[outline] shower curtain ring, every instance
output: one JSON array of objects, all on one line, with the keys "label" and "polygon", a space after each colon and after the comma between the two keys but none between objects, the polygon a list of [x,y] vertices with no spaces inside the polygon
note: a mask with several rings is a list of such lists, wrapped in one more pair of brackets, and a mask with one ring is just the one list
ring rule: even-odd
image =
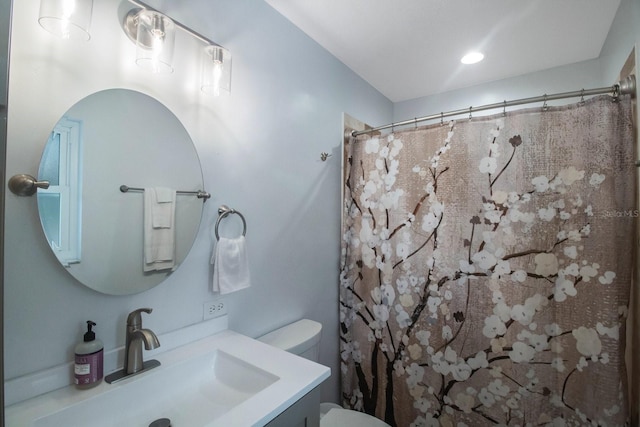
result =
[{"label": "shower curtain ring", "polygon": [[469,120],[473,119],[472,118],[472,108],[474,107],[470,106],[469,109]]},{"label": "shower curtain ring", "polygon": [[506,116],[506,112],[507,102],[508,101],[504,100],[503,105],[503,117],[505,117]]},{"label": "shower curtain ring", "polygon": [[581,89],[581,98],[579,103],[580,105],[584,105],[585,104],[584,93],[584,89],[585,88]]},{"label": "shower curtain ring", "polygon": [[547,94],[545,94],[543,95],[544,101],[542,108],[543,111],[547,111],[548,110],[547,99]]},{"label": "shower curtain ring", "polygon": [[444,117],[444,113],[442,112],[441,111],[440,118],[441,119],[440,122],[441,126],[445,125],[444,124],[444,120],[443,122]]},{"label": "shower curtain ring", "polygon": [[613,87],[612,102],[618,102],[620,94],[621,94],[620,85],[616,85]]},{"label": "shower curtain ring", "polygon": [[417,121],[418,123],[417,117],[414,117],[414,129],[417,129]]}]

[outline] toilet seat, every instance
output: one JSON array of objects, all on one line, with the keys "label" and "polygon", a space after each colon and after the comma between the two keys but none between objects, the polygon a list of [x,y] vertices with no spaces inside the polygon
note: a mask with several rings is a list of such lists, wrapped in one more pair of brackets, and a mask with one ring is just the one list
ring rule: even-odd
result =
[{"label": "toilet seat", "polygon": [[321,403],[320,404],[320,418],[324,417],[330,410],[335,408],[338,409],[344,409],[343,407],[335,403],[331,402],[323,402]]},{"label": "toilet seat", "polygon": [[338,408],[332,408],[320,419],[320,427],[391,427],[379,419],[367,414],[357,411]]}]

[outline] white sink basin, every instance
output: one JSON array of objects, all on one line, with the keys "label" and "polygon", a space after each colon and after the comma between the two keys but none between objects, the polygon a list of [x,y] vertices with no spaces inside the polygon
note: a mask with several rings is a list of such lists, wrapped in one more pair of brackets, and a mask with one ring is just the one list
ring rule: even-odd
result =
[{"label": "white sink basin", "polygon": [[147,426],[158,418],[170,418],[173,427],[256,426],[263,425],[314,388],[329,376],[329,369],[231,331],[226,331],[154,356],[162,365],[149,371],[114,384],[103,383],[90,390],[77,390],[73,387],[66,387],[8,407],[5,414],[7,427],[74,427]]},{"label": "white sink basin", "polygon": [[[91,420],[91,425],[96,427],[148,425],[153,419],[169,417],[175,426],[204,425],[226,413],[276,381],[278,377],[245,362],[220,350],[210,353],[159,370],[138,378],[131,378],[131,383],[123,387],[116,387],[112,390],[93,398],[65,408],[55,413],[36,420],[34,427],[81,425],[88,425],[78,420]],[[107,415],[101,417],[95,414]]]}]

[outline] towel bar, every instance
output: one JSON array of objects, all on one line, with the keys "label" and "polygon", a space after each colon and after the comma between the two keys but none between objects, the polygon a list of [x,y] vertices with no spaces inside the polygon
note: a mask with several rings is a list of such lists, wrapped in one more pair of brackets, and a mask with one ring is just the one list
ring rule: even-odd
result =
[{"label": "towel bar", "polygon": [[[205,201],[211,197],[210,193],[206,192],[202,190],[194,191],[183,191],[179,190],[175,192],[178,194],[195,194],[198,198],[205,199],[202,201]],[[120,191],[124,193],[130,191],[144,191],[144,188],[132,187],[130,187],[126,185],[121,185],[120,187]]]},{"label": "towel bar", "polygon": [[220,239],[218,231],[218,227],[221,220],[230,214],[235,214],[239,215],[243,223],[243,231],[242,236],[246,235],[247,226],[246,221],[244,217],[240,212],[225,205],[221,205],[218,210],[219,215],[216,221],[215,226],[215,235],[217,240]]}]

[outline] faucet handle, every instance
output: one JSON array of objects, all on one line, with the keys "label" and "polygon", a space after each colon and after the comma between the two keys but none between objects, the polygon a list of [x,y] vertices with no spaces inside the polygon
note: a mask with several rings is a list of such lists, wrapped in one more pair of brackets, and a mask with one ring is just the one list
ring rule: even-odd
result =
[{"label": "faucet handle", "polygon": [[127,326],[130,326],[136,328],[140,328],[142,327],[142,323],[141,312],[150,313],[153,311],[151,308],[141,308],[133,311],[128,315],[127,320]]}]

